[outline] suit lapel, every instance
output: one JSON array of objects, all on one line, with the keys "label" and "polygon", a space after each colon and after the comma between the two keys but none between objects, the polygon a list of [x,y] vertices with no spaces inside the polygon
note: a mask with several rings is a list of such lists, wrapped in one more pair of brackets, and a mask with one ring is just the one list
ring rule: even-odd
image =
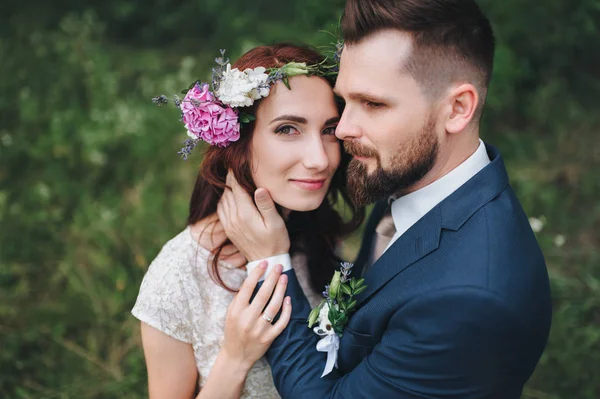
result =
[{"label": "suit lapel", "polygon": [[508,186],[508,178],[503,161],[497,149],[487,144],[486,148],[491,161],[488,165],[452,194],[435,207],[418,221],[388,248],[375,264],[369,268],[364,276],[367,289],[356,298],[360,306],[379,290],[390,280],[405,269],[437,249],[440,243],[441,229],[457,231],[476,212],[483,206],[491,201]]},{"label": "suit lapel", "polygon": [[357,297],[359,305],[363,303],[386,284],[390,280],[409,266],[438,248],[441,234],[441,223],[442,221],[440,207],[436,207],[421,219],[391,245],[391,246],[368,270],[364,276],[368,288]]}]

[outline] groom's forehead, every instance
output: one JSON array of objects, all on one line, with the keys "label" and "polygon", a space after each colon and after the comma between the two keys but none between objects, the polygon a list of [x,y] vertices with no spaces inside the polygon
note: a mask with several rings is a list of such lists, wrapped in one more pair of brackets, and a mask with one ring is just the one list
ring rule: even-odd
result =
[{"label": "groom's forehead", "polygon": [[341,56],[343,58],[358,58],[365,62],[374,63],[382,63],[399,62],[408,59],[413,49],[413,42],[412,35],[406,32],[390,29],[386,29],[369,35],[355,43],[347,43],[344,47]]},{"label": "groom's forehead", "polygon": [[397,31],[389,31],[389,30],[371,35],[357,43],[347,44],[342,51],[340,62],[340,75],[359,73],[365,75],[387,75],[390,73],[398,73],[409,59],[412,52],[412,40],[410,35]]},{"label": "groom's forehead", "polygon": [[336,84],[336,92],[341,95],[345,95],[354,92],[360,92],[381,91],[387,88],[398,87],[398,84],[403,84],[402,80],[412,78],[402,69],[406,62],[405,55],[398,52],[392,54],[384,53],[374,60],[366,55],[371,49],[364,50],[354,45],[344,49],[341,57],[340,68]]}]

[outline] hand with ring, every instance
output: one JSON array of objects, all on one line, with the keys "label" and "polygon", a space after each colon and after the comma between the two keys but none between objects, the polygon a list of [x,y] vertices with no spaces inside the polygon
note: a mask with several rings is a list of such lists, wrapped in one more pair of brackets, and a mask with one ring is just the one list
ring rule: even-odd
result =
[{"label": "hand with ring", "polygon": [[[222,349],[229,359],[249,370],[255,362],[263,356],[275,338],[282,332],[289,322],[291,314],[291,302],[289,297],[284,298],[287,285],[287,276],[282,274],[282,268],[279,264],[271,271],[251,303],[250,299],[258,282],[266,270],[267,262],[263,261],[250,273],[242,285],[238,293],[230,305],[227,314]],[[278,320],[273,324],[274,319],[281,309],[281,314]]]}]

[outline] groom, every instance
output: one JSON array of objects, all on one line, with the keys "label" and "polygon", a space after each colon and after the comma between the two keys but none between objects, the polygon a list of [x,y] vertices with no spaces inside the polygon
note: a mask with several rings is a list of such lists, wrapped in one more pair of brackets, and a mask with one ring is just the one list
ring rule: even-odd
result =
[{"label": "groom", "polygon": [[[341,338],[337,370],[320,379],[326,356],[314,349],[319,337],[305,324],[310,309],[286,255],[270,258],[270,264],[282,262],[289,277],[288,290],[294,308],[291,322],[267,353],[276,385],[283,398],[451,398],[470,399],[481,398],[518,399],[546,345],[551,319],[551,299],[545,262],[527,218],[512,189],[499,151],[479,140],[479,127],[493,64],[494,38],[488,21],[473,0],[348,0],[342,21],[345,43],[335,92],[347,102],[336,132],[353,158],[348,169],[348,185],[358,204],[376,203],[365,236],[354,275],[361,273],[367,286]],[[285,228],[265,190],[257,198],[256,216],[234,221],[238,227],[227,231],[230,238],[251,261],[287,252],[290,248]],[[228,191],[239,205],[249,199]]]}]

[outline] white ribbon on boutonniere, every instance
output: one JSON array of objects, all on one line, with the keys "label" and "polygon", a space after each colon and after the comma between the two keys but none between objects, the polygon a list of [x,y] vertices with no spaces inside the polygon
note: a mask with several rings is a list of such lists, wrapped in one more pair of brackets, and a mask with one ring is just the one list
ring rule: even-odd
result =
[{"label": "white ribbon on boutonniere", "polygon": [[348,322],[350,313],[355,310],[357,302],[353,297],[359,294],[365,290],[364,279],[349,278],[350,272],[353,265],[349,263],[343,262],[340,271],[336,271],[330,284],[326,288],[324,293],[325,299],[316,307],[311,312],[308,319],[308,327],[311,328],[314,324],[319,323],[319,325],[312,330],[318,335],[322,337],[318,342],[316,348],[318,352],[327,352],[327,358],[325,367],[323,372],[321,378],[330,373],[337,364],[338,354],[340,343],[340,339],[344,328]]},{"label": "white ribbon on boutonniere", "polygon": [[327,352],[327,357],[326,364],[323,372],[321,378],[328,374],[332,371],[334,366],[337,368],[338,367],[337,362],[339,346],[340,338],[335,334],[331,334],[333,335],[328,335],[323,338],[319,340],[316,347],[318,352]]},{"label": "white ribbon on boutonniere", "polygon": [[316,346],[317,351],[322,352],[326,352],[327,354],[326,366],[321,376],[321,378],[328,374],[332,371],[334,366],[337,368],[337,362],[339,346],[339,338],[329,321],[329,305],[326,301],[321,307],[319,313],[319,325],[312,330],[318,335],[322,337],[318,342]]}]

